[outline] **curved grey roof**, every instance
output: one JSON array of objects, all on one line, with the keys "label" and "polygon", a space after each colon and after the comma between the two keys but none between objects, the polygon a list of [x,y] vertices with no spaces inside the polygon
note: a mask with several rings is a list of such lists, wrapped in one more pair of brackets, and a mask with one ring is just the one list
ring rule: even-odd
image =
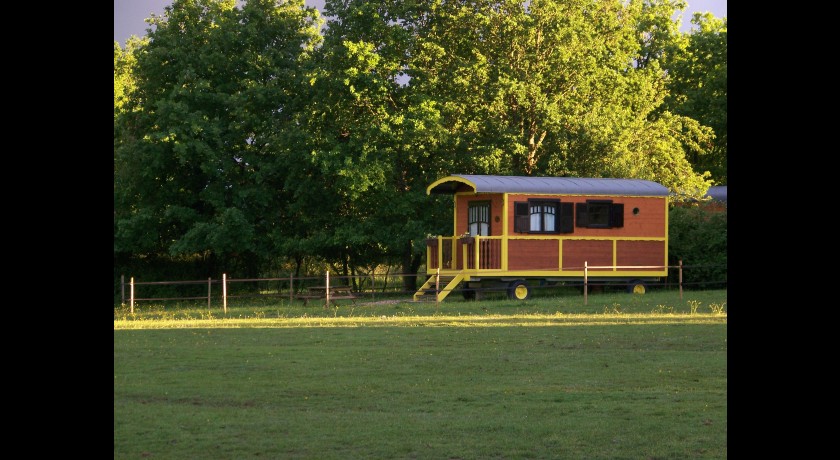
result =
[{"label": "curved grey roof", "polygon": [[727,186],[711,186],[705,195],[710,197],[714,200],[723,202],[727,202]]},{"label": "curved grey roof", "polygon": [[427,194],[453,194],[460,190],[470,189],[476,193],[509,193],[607,195],[642,196],[668,196],[669,190],[664,186],[656,182],[639,179],[601,178],[542,177],[479,175],[451,175],[438,180],[427,187]]}]

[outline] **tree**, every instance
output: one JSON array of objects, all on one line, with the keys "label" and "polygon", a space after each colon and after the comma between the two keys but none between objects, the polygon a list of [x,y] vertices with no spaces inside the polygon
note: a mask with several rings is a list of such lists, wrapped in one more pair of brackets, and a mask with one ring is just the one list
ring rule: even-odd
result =
[{"label": "tree", "polygon": [[270,142],[291,118],[288,108],[302,95],[299,68],[318,40],[317,11],[303,6],[303,0],[291,0],[280,3],[269,0],[247,0],[238,8],[234,0],[175,0],[161,17],[153,17],[149,22],[156,27],[138,54],[134,74],[136,85],[116,122],[122,132],[115,148],[115,252],[180,258],[197,256],[205,260],[204,269],[215,276],[219,269],[248,276],[258,275],[261,262],[277,252],[267,236],[281,224],[284,197],[284,148]]},{"label": "tree", "polygon": [[[670,17],[685,2],[669,0],[366,0],[327,0],[323,11],[330,18],[322,38],[318,13],[297,1],[175,0],[162,17],[153,17],[147,41],[115,50],[115,256],[201,261],[205,276],[225,271],[251,277],[268,270],[273,260],[289,258],[300,268],[307,258],[318,258],[346,275],[383,263],[401,265],[405,274],[415,274],[423,262],[425,235],[450,232],[452,203],[425,194],[426,185],[443,176],[456,173],[645,178],[661,182],[683,199],[700,198],[711,183],[707,172],[693,169],[687,157],[703,158],[712,142],[711,128],[666,104],[676,50],[687,48]],[[404,288],[413,289],[417,281],[409,275]]]},{"label": "tree", "polygon": [[[326,30],[323,44],[312,61],[308,77],[311,87],[310,103],[297,116],[298,134],[288,142],[296,145],[297,158],[293,162],[294,211],[296,227],[300,232],[289,244],[330,261],[346,275],[363,267],[372,267],[381,263],[400,264],[405,274],[415,274],[423,260],[425,233],[440,226],[440,214],[446,207],[430,205],[424,191],[429,181],[443,175],[437,155],[445,133],[438,128],[439,113],[433,100],[414,96],[412,88],[403,81],[406,61],[414,45],[416,24],[419,20],[416,5],[410,2],[326,1],[324,11],[331,19]],[[416,285],[415,277],[406,276],[404,288],[411,291]]]},{"label": "tree", "polygon": [[429,26],[423,30],[408,72],[416,92],[433,96],[441,109],[443,125],[455,140],[451,145],[465,159],[468,172],[508,174],[643,178],[659,181],[686,198],[701,197],[710,184],[705,173],[693,171],[686,159],[687,148],[704,150],[710,139],[710,130],[684,116],[657,112],[666,95],[666,76],[652,53],[644,66],[638,65],[643,49],[637,37],[641,21],[655,19],[668,22],[667,8],[649,10],[640,2],[584,0],[468,1],[435,3]]},{"label": "tree", "polygon": [[665,64],[668,70],[670,78],[668,87],[669,95],[665,100],[664,106],[674,113],[689,117],[712,129],[715,135],[711,148],[706,153],[694,152],[690,159],[696,170],[709,170],[716,183],[726,184],[727,176],[727,18],[715,18],[711,13],[695,13],[691,21],[695,26],[688,36],[685,46],[676,50]]},{"label": "tree", "polygon": [[114,40],[114,100],[115,118],[121,113],[128,100],[129,96],[134,90],[136,86],[134,72],[137,62],[137,51],[146,44],[147,40],[131,36],[126,42],[125,49],[121,48],[118,42]]}]

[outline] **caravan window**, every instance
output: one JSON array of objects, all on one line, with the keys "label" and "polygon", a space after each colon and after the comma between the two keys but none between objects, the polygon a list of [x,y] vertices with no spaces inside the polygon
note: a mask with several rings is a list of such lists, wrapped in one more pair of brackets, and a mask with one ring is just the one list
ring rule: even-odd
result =
[{"label": "caravan window", "polygon": [[468,209],[468,231],[471,236],[490,236],[490,202],[486,201],[482,201],[480,202],[470,202]]},{"label": "caravan window", "polygon": [[555,232],[556,212],[558,202],[535,202],[529,202],[530,224],[529,230],[532,232]]},{"label": "caravan window", "polygon": [[572,233],[573,203],[562,203],[558,200],[533,199],[526,202],[514,202],[514,231],[520,233]]},{"label": "caravan window", "polygon": [[578,227],[597,228],[612,228],[623,227],[624,213],[624,207],[623,203],[613,203],[612,200],[588,200],[584,203],[578,203],[576,210],[576,224]]}]

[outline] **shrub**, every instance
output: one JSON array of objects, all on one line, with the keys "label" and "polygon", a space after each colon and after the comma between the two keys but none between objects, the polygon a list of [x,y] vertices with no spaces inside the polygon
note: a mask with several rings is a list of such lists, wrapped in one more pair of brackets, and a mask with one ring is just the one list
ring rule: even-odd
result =
[{"label": "shrub", "polygon": [[677,265],[681,259],[684,265],[683,282],[688,287],[697,287],[701,289],[712,287],[718,288],[726,286],[727,274],[727,210],[708,210],[702,207],[673,207],[669,214],[669,265]]}]

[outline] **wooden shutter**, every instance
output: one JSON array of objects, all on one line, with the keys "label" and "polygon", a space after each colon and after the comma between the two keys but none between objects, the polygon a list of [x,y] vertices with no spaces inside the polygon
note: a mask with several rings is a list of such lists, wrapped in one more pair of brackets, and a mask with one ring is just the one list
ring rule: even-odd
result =
[{"label": "wooden shutter", "polygon": [[523,233],[528,233],[530,227],[529,206],[527,202],[514,202],[514,232]]},{"label": "wooden shutter", "polygon": [[576,203],[576,227],[588,227],[587,205],[586,203]]},{"label": "wooden shutter", "polygon": [[619,227],[623,227],[624,223],[624,203],[615,203],[611,205],[610,214],[610,227],[615,228]]},{"label": "wooden shutter", "polygon": [[559,204],[559,233],[574,233],[574,228],[573,224],[574,204],[572,203],[564,203]]}]

